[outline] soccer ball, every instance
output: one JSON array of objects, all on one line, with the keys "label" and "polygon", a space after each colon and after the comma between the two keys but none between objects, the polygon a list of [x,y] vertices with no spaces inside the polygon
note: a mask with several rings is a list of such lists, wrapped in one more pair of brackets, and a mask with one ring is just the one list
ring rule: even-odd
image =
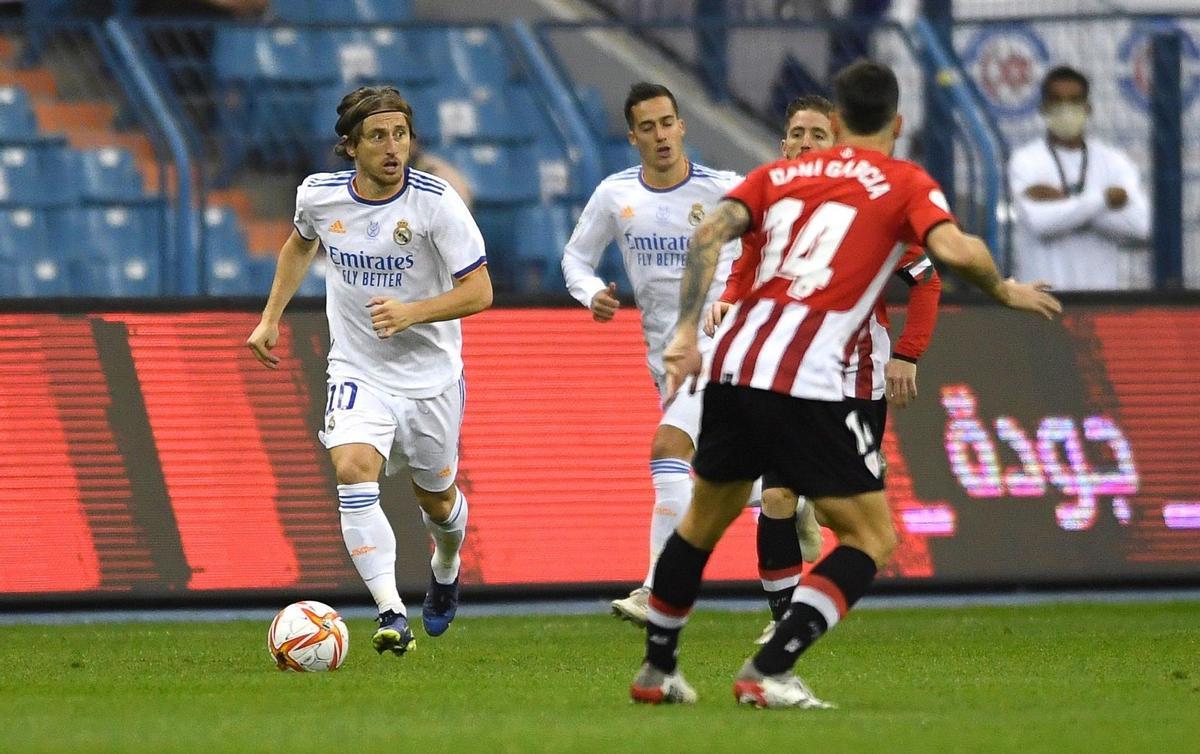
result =
[{"label": "soccer ball", "polygon": [[316,672],[339,669],[349,650],[349,633],[343,621],[336,611],[321,602],[307,600],[294,603],[279,611],[271,623],[268,632],[268,650],[278,669],[300,672]]}]

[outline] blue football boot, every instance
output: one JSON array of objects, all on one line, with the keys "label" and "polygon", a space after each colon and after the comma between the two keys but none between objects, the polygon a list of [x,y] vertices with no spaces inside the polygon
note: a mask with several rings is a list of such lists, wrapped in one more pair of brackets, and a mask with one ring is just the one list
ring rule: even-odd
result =
[{"label": "blue football boot", "polygon": [[441,635],[447,631],[456,614],[459,598],[459,580],[457,576],[451,584],[441,584],[431,575],[430,586],[424,599],[422,611],[422,617],[424,629],[429,636],[436,637]]}]

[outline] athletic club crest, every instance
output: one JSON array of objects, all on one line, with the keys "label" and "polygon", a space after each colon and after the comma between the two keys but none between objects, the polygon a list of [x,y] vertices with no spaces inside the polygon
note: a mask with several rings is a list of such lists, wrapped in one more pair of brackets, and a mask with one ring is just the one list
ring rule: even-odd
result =
[{"label": "athletic club crest", "polygon": [[406,245],[412,241],[412,232],[406,220],[400,220],[395,227],[393,234],[393,239],[396,244],[402,246]]},{"label": "athletic club crest", "polygon": [[691,210],[688,216],[688,221],[690,225],[694,227],[699,225],[703,220],[705,216],[705,212],[702,203],[696,203],[692,205]]}]

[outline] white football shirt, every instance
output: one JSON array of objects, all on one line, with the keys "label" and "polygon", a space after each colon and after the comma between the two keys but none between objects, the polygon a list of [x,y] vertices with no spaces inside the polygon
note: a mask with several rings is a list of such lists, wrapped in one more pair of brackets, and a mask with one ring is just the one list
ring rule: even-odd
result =
[{"label": "white football shirt", "polygon": [[407,168],[403,191],[390,199],[374,201],[361,198],[352,187],[353,171],[313,174],[298,187],[294,222],[297,232],[306,239],[319,238],[327,252],[326,279],[327,313],[331,338],[328,373],[331,380],[358,380],[387,394],[419,398],[437,396],[460,378],[462,371],[460,322],[453,320],[415,325],[387,339],[379,339],[373,331],[367,301],[378,295],[406,302],[425,300],[451,290],[454,279],[461,278],[486,263],[483,239],[473,218],[458,194],[441,178]]},{"label": "white football shirt", "polygon": [[[607,245],[614,240],[619,247],[641,316],[649,368],[660,385],[665,372],[662,355],[672,336],[679,316],[680,284],[692,234],[705,215],[742,179],[739,175],[690,163],[688,178],[670,189],[654,189],[643,182],[639,165],[609,176],[594,190],[564,250],[562,265],[566,284],[573,297],[589,308],[593,297],[607,286],[595,273]],[[706,298],[706,307],[717,300],[725,285],[733,261],[740,252],[740,241],[732,241],[722,249],[713,283]],[[710,339],[702,335],[701,343],[706,349]]]}]

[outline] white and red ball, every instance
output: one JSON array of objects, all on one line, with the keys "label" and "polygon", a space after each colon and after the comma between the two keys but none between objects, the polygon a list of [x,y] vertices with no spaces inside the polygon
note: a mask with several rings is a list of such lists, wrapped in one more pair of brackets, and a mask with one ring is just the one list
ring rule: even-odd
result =
[{"label": "white and red ball", "polygon": [[278,669],[300,672],[317,672],[338,669],[344,661],[349,649],[349,633],[339,614],[329,606],[313,600],[306,600],[291,604],[279,611],[271,623],[268,633],[268,650]]}]

